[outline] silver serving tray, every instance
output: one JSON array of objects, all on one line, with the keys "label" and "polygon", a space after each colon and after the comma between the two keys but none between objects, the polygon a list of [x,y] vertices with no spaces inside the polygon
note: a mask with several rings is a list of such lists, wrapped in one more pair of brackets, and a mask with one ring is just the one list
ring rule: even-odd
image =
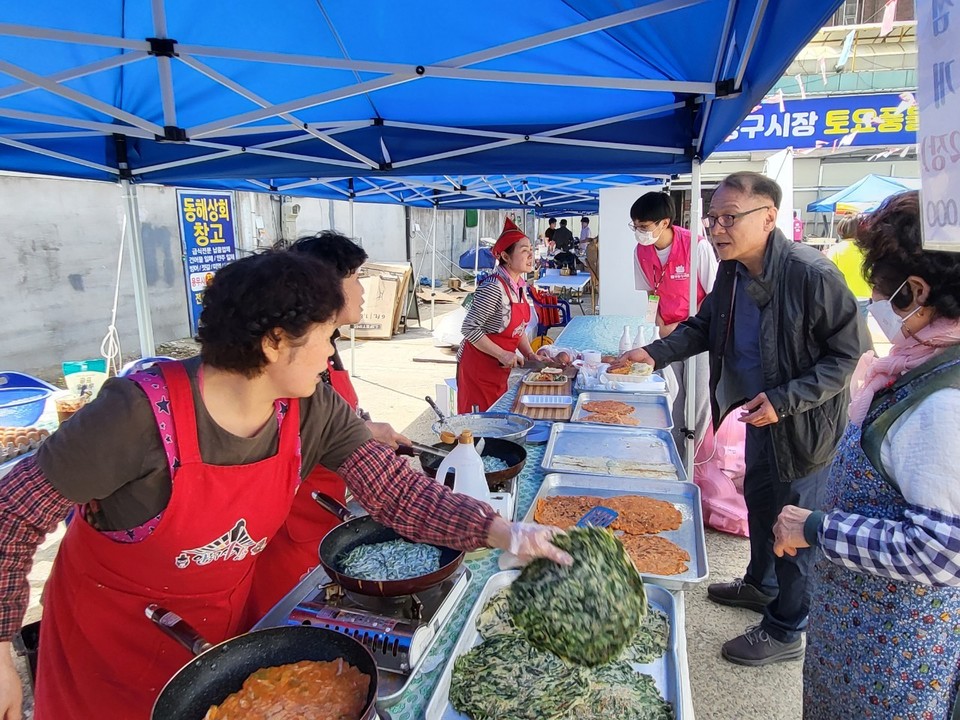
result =
[{"label": "silver serving tray", "polygon": [[642,478],[641,474],[619,472],[611,473],[609,469],[597,470],[556,466],[556,458],[561,455],[606,460],[636,460],[667,463],[672,463],[680,481],[687,481],[687,476],[671,433],[665,430],[580,423],[555,423],[552,427],[542,462],[542,467],[545,471],[604,476],[612,475]]},{"label": "silver serving tray", "polygon": [[[571,422],[592,422],[584,418],[591,414],[583,408],[584,404],[593,401],[613,401],[622,403],[634,407],[634,412],[626,417],[633,418],[640,422],[639,426],[625,425],[621,427],[634,427],[669,430],[673,429],[673,421],[669,399],[667,394],[639,393],[595,392],[581,392],[571,417]],[[610,425],[602,423],[592,423],[606,426]]]},{"label": "silver serving tray", "polygon": [[667,576],[642,573],[644,580],[671,590],[684,590],[692,588],[707,579],[709,573],[700,490],[694,483],[679,483],[675,481],[559,473],[546,475],[524,521],[533,522],[538,499],[559,495],[591,495],[603,498],[627,494],[642,495],[674,504],[682,515],[681,525],[677,530],[658,533],[664,538],[674,543],[689,553],[688,571],[680,574]]},{"label": "silver serving tray", "polygon": [[[469,720],[468,716],[459,713],[451,705],[448,698],[454,664],[458,657],[481,643],[482,639],[476,631],[476,621],[483,608],[492,596],[512,583],[520,574],[519,570],[496,572],[488,580],[474,604],[427,707],[426,716],[429,720]],[[685,720],[681,691],[679,667],[677,652],[677,632],[683,629],[677,627],[675,600],[669,591],[655,585],[647,585],[646,589],[649,605],[666,613],[670,623],[668,646],[663,656],[651,663],[645,664],[633,663],[634,669],[651,676],[664,699],[673,705],[676,720]]]}]

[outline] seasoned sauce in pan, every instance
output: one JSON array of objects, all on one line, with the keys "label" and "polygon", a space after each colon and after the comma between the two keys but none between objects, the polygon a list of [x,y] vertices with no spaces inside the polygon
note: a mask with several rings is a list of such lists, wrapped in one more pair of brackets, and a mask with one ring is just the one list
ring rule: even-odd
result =
[{"label": "seasoned sauce in pan", "polygon": [[340,659],[326,662],[306,661],[260,669],[249,676],[240,690],[227,697],[219,706],[211,706],[203,720],[359,720],[367,701],[370,677]]}]

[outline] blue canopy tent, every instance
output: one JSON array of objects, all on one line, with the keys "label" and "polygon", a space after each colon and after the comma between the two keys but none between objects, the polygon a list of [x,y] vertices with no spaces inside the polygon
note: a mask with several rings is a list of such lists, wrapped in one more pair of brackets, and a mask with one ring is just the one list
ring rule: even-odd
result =
[{"label": "blue canopy tent", "polygon": [[699,164],[759,102],[801,48],[839,5],[840,0],[773,3],[768,0],[530,0],[524,3],[496,0],[482,3],[291,0],[279,4],[244,0],[101,0],[95,4],[67,0],[40,0],[3,4],[0,21],[0,170],[120,182],[126,200],[142,351],[150,356],[153,343],[140,246],[136,182],[190,185],[199,180],[218,180],[236,188],[249,179],[621,173],[662,176],[693,172],[693,218],[700,212]]},{"label": "blue canopy tent", "polygon": [[831,195],[808,204],[807,210],[811,212],[837,212],[856,213],[873,211],[886,197],[908,190],[920,189],[920,179],[899,178],[870,174],[855,183]]}]

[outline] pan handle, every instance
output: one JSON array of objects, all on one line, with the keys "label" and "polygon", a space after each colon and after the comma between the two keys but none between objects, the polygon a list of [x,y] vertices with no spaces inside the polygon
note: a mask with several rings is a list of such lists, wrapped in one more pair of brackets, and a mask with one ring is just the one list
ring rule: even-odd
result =
[{"label": "pan handle", "polygon": [[438,417],[441,424],[446,424],[446,417],[438,407],[432,397],[428,395],[425,398],[426,401],[430,406]]},{"label": "pan handle", "polygon": [[354,515],[343,505],[331,497],[318,491],[312,491],[311,496],[316,503],[329,512],[337,516],[342,522],[346,522],[354,518]]},{"label": "pan handle", "polygon": [[184,647],[195,656],[201,654],[213,645],[207,641],[188,623],[175,613],[155,604],[150,604],[145,611],[146,616],[157,625],[160,630]]}]

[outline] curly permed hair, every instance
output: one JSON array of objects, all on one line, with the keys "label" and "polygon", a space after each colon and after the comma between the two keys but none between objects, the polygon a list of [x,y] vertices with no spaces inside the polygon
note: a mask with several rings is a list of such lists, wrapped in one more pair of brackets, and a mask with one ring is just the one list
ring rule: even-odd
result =
[{"label": "curly permed hair", "polygon": [[203,306],[197,338],[201,345],[201,355],[203,362],[217,368],[240,373],[247,377],[257,377],[267,363],[262,347],[262,338],[282,331],[288,338],[301,339],[313,324],[331,321],[344,305],[342,285],[333,268],[307,254],[269,250],[231,262],[219,270],[204,293]]},{"label": "curly permed hair", "polygon": [[[922,247],[919,191],[908,191],[890,197],[874,212],[863,218],[857,231],[856,244],[864,253],[863,269],[866,280],[881,293],[889,297],[910,276],[921,277],[931,286],[927,304],[940,316],[952,319],[960,318],[960,254],[926,250]],[[908,287],[904,287],[890,302],[902,311],[912,303],[912,295]]]}]

